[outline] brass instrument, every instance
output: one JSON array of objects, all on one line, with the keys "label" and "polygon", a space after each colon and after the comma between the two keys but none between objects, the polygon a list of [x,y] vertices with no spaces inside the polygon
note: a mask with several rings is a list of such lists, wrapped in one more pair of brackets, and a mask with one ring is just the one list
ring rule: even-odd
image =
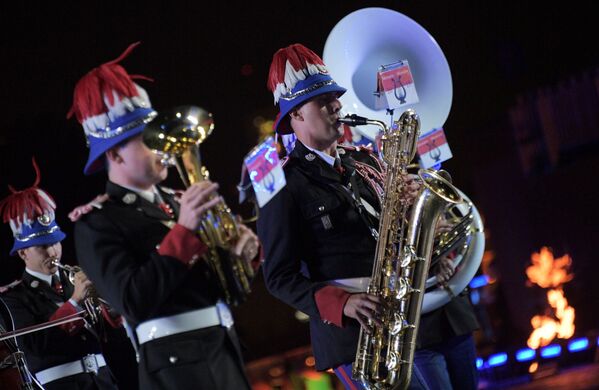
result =
[{"label": "brass instrument", "polygon": [[[87,319],[92,325],[97,325],[101,323],[102,319],[102,310],[101,305],[106,303],[98,295],[94,287],[90,286],[87,291],[86,297],[81,304],[86,313]],[[52,264],[66,272],[69,280],[72,285],[75,285],[75,275],[83,270],[78,266],[72,266],[63,264],[57,259],[52,260]]]},{"label": "brass instrument", "polygon": [[[166,167],[175,165],[184,184],[187,188],[195,183],[209,179],[209,172],[201,162],[200,146],[212,132],[214,125],[212,114],[199,107],[193,106],[180,106],[166,112],[162,112],[146,126],[143,132],[143,141],[152,151],[162,157],[162,162]],[[229,250],[238,239],[238,229],[236,219],[229,208],[224,202],[220,201],[212,208],[206,212],[200,222],[198,233],[203,241],[209,248],[206,258],[218,277],[226,302],[230,304],[238,304],[245,300],[250,291],[250,284],[254,271],[242,258],[232,254],[223,256],[219,252],[219,248]]]},{"label": "brass instrument", "polygon": [[[354,11],[344,17],[334,26],[326,40],[322,59],[339,85],[352,86],[340,99],[346,113],[389,122],[388,112],[375,103],[373,76],[382,64],[389,64],[408,59],[419,101],[405,106],[417,111],[421,119],[421,126],[424,133],[443,126],[449,114],[452,102],[453,90],[451,73],[448,62],[441,48],[432,35],[422,26],[406,15],[391,9],[370,7]],[[448,282],[441,285],[433,274],[427,280],[422,312],[429,312],[447,303],[464,289],[476,273],[482,260],[485,243],[483,222],[477,208],[462,191],[458,192],[465,201],[448,209],[449,219],[457,225],[452,232],[445,233],[436,244],[431,265],[446,254],[455,250],[456,256],[451,260],[455,272]],[[362,136],[375,141],[381,125],[370,122],[355,129]]]},{"label": "brass instrument", "polygon": [[437,221],[450,205],[462,202],[459,191],[437,171],[421,169],[418,173],[423,185],[411,206],[406,202],[404,194],[404,179],[408,165],[415,155],[420,125],[419,118],[413,110],[406,110],[390,129],[381,121],[352,116],[339,121],[353,126],[370,124],[381,127],[384,133],[382,137],[382,156],[386,166],[386,172],[379,224],[379,234],[371,279],[367,292],[380,297],[383,302],[383,310],[378,317],[383,326],[377,326],[373,321],[369,321],[372,330],[370,334],[361,329],[356,356],[353,366],[353,377],[369,389],[384,389],[407,388],[410,382],[418,327],[425,283],[431,258]]}]

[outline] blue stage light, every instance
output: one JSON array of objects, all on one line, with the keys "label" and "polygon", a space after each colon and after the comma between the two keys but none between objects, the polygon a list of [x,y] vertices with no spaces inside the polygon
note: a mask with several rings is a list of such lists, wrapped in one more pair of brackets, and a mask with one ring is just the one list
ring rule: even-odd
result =
[{"label": "blue stage light", "polygon": [[470,295],[471,302],[474,306],[475,305],[479,304],[480,300],[480,294],[478,290],[471,290]]},{"label": "blue stage light", "polygon": [[481,369],[483,365],[483,359],[479,357],[477,357],[476,360],[476,365],[477,369]]},{"label": "blue stage light", "polygon": [[500,353],[489,356],[488,361],[488,365],[491,367],[499,366],[505,364],[507,361],[507,353]]},{"label": "blue stage light", "polygon": [[523,348],[525,349],[521,349],[516,352],[516,360],[519,362],[529,361],[534,359],[536,355],[536,351],[530,348]]},{"label": "blue stage light", "polygon": [[550,345],[543,348],[542,348],[540,353],[541,357],[546,358],[550,358],[559,356],[561,353],[561,346],[556,344],[552,345]]},{"label": "blue stage light", "polygon": [[469,284],[469,287],[473,289],[477,288],[482,287],[488,284],[488,279],[487,275],[481,275],[474,277]]},{"label": "blue stage light", "polygon": [[573,340],[568,344],[568,350],[571,352],[575,352],[587,349],[589,346],[589,340],[586,338],[581,338]]}]

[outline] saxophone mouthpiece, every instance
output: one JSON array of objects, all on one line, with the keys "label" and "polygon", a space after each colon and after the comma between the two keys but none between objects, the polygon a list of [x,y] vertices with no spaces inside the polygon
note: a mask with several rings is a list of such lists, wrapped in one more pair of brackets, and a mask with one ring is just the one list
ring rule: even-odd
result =
[{"label": "saxophone mouthpiece", "polygon": [[339,118],[338,122],[346,124],[350,126],[358,126],[367,125],[368,123],[368,118],[362,117],[355,114],[351,114],[353,115],[348,115],[343,118]]}]

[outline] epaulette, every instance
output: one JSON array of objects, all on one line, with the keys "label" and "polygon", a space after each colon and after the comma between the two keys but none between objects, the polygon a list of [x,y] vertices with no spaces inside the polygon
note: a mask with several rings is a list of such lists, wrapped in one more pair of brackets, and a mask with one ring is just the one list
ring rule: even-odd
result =
[{"label": "epaulette", "polygon": [[9,284],[4,286],[0,286],[0,293],[4,293],[10,291],[18,286],[22,283],[22,280],[19,279],[14,281]]}]

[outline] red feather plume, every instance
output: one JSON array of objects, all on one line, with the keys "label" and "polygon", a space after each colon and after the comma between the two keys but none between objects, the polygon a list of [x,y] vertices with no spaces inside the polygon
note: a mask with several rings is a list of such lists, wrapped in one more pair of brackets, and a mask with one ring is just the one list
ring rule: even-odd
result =
[{"label": "red feather plume", "polygon": [[[51,210],[55,207],[51,204],[39,194],[40,189],[38,187],[41,177],[39,168],[34,158],[32,158],[32,163],[36,174],[36,178],[34,183],[31,187],[21,191],[15,190],[12,186],[8,186],[11,193],[8,197],[0,201],[0,213],[2,214],[3,222],[7,223],[12,220],[17,222],[17,224],[22,224],[24,215],[27,219],[31,219],[44,214],[45,210]],[[54,201],[50,195],[44,192],[53,203]]]},{"label": "red feather plume", "polygon": [[81,124],[86,118],[102,114],[109,111],[104,102],[105,95],[112,106],[114,102],[113,90],[121,97],[131,98],[139,95],[133,80],[138,79],[153,81],[151,78],[140,75],[129,75],[125,69],[118,63],[128,56],[133,49],[141,43],[137,42],[132,44],[116,59],[103,64],[89,72],[79,80],[75,87],[72,106],[67,114],[67,118],[71,118],[74,115]]},{"label": "red feather plume", "polygon": [[285,81],[286,64],[288,60],[295,71],[307,68],[308,64],[324,65],[323,60],[311,50],[301,44],[294,44],[284,48],[280,49],[273,55],[273,59],[269,71],[269,77],[267,82],[267,86],[272,93],[276,88],[277,85]]}]

